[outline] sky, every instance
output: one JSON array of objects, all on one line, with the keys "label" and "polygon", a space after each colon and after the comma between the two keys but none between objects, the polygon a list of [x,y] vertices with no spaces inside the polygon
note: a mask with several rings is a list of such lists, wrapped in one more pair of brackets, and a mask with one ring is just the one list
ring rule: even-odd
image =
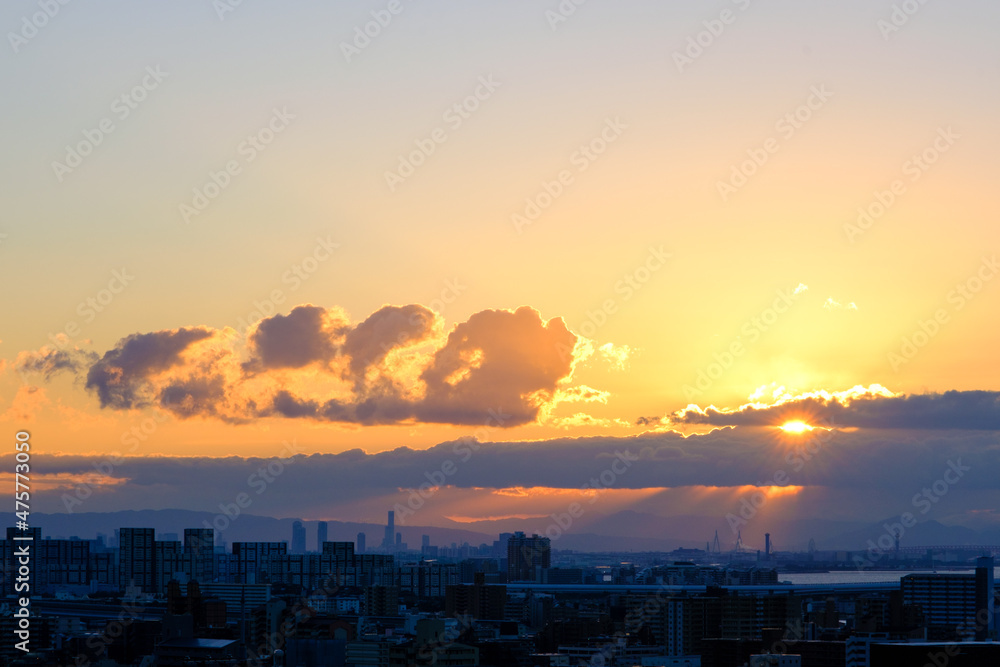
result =
[{"label": "sky", "polygon": [[[0,267],[3,321],[0,331],[0,424],[32,433],[39,512],[180,508],[212,510],[239,489],[256,462],[296,453],[330,474],[269,486],[254,511],[309,519],[378,520],[450,459],[457,466],[413,519],[432,525],[544,518],[582,497],[593,512],[707,516],[721,524],[747,494],[767,492],[774,517],[878,521],[918,507],[910,500],[960,456],[980,462],[919,518],[978,528],[999,526],[997,479],[999,281],[996,176],[1000,6],[983,0],[944,2],[741,0],[689,3],[638,1],[448,3],[435,0],[284,4],[247,1],[51,3],[20,0],[0,7],[5,42]],[[773,481],[788,454],[828,432],[829,442],[793,480]],[[582,488],[627,450],[644,459],[600,493]],[[219,484],[196,488],[184,469],[210,471]],[[469,466],[453,447],[472,442]],[[820,430],[779,428],[797,419]]]}]

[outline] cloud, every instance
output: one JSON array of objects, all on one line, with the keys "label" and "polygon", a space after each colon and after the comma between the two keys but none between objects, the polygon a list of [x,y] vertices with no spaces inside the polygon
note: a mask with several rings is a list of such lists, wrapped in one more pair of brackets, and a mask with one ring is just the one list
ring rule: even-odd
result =
[{"label": "cloud", "polygon": [[775,426],[789,420],[800,419],[812,424],[829,424],[839,428],[1000,430],[1000,392],[986,391],[960,391],[907,395],[896,395],[878,384],[866,388],[860,386],[841,392],[820,391],[795,396],[777,394],[785,388],[778,389],[773,403],[752,402],[735,409],[691,406],[673,413],[668,417],[670,425],[699,424],[718,426]]},{"label": "cloud", "polygon": [[44,406],[49,405],[50,401],[42,388],[35,386],[20,386],[8,409],[0,417],[0,421],[5,421],[24,424],[33,422],[38,413]]},{"label": "cloud", "polygon": [[385,306],[355,325],[342,309],[305,304],[258,322],[243,342],[234,330],[193,327],[130,335],[89,366],[86,387],[98,395],[102,407],[123,410],[159,405],[182,419],[201,417],[240,423],[268,417],[365,424],[394,424],[419,422],[480,425],[491,421],[491,415],[502,415],[501,428],[534,422],[561,401],[607,401],[607,392],[571,384],[574,366],[585,349],[559,318],[546,321],[532,308],[480,311],[444,335],[441,317],[423,305]]},{"label": "cloud", "polygon": [[558,317],[545,323],[534,309],[522,307],[515,311],[489,310],[476,313],[450,333],[446,344],[434,354],[433,363],[420,375],[428,390],[417,412],[421,420],[457,424],[481,424],[486,422],[491,408],[508,416],[503,427],[534,422],[542,406],[553,401],[561,384],[571,376],[577,338]]},{"label": "cloud", "polygon": [[[484,508],[497,515],[518,513],[522,508],[505,505],[501,499],[509,489],[580,489],[612,468],[617,473],[609,485],[618,490],[674,490],[668,506],[660,502],[656,511],[671,514],[695,513],[712,493],[725,500],[717,516],[721,522],[725,512],[738,511],[741,497],[750,489],[773,486],[780,471],[785,484],[796,488],[799,518],[827,518],[833,507],[851,506],[854,518],[873,520],[915,510],[911,499],[955,468],[963,473],[933,512],[962,512],[964,508],[995,507],[996,480],[1000,474],[1000,443],[995,432],[887,429],[828,431],[797,436],[760,428],[735,428],[688,436],[666,431],[626,437],[563,438],[528,442],[481,442],[471,439],[442,443],[425,450],[402,448],[370,454],[355,449],[344,453],[305,455],[284,471],[267,493],[254,499],[254,513],[276,516],[320,516],[355,519],[360,507],[373,508],[372,516],[379,516],[440,471],[455,469],[427,505],[441,501],[441,511],[469,513],[470,507],[453,506],[480,488],[494,498]],[[211,511],[247,489],[247,476],[267,463],[267,458],[125,457],[114,467],[115,492],[88,500],[85,511],[105,511],[125,506],[137,509],[170,507]],[[38,455],[39,469],[50,475],[79,475],[94,471],[95,461],[89,457]],[[61,510],[60,492],[41,497],[39,511]],[[428,509],[410,524],[435,521],[434,510]],[[276,457],[284,447],[275,443]]]},{"label": "cloud", "polygon": [[70,344],[65,334],[61,334],[64,339],[57,339],[58,347],[44,346],[36,351],[23,351],[17,355],[14,366],[21,375],[41,374],[45,380],[49,380],[56,375],[63,372],[67,372],[77,375],[83,372],[99,358],[95,353]]},{"label": "cloud", "polygon": [[617,346],[609,342],[599,347],[598,351],[602,357],[612,365],[612,367],[618,370],[625,370],[628,366],[629,359],[634,354],[634,350],[627,345],[623,345]]},{"label": "cloud", "polygon": [[249,346],[254,358],[245,365],[248,370],[263,370],[281,368],[299,368],[315,362],[330,362],[338,353],[338,346],[343,343],[343,333],[347,325],[346,318],[337,310],[328,311],[323,308],[307,304],[296,307],[287,315],[278,314],[260,321],[249,336]]},{"label": "cloud", "polygon": [[212,337],[214,333],[209,328],[195,327],[131,335],[119,341],[115,348],[105,353],[102,358],[91,366],[87,375],[86,387],[97,392],[101,406],[123,409],[142,407],[152,404],[156,375],[184,363],[182,355],[192,344]]},{"label": "cloud", "polygon": [[850,302],[845,305],[838,302],[831,297],[826,299],[823,305],[823,309],[834,310],[843,310],[856,311],[858,310],[857,306],[854,302]]}]

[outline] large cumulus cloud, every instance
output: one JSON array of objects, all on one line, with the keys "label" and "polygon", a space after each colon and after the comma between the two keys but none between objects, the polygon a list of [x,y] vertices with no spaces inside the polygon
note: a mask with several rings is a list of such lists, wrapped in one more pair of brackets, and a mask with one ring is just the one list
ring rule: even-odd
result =
[{"label": "large cumulus cloud", "polygon": [[570,383],[579,343],[560,318],[546,321],[532,308],[481,311],[458,325],[445,337],[441,317],[419,304],[384,307],[354,325],[342,309],[305,304],[258,322],[244,339],[234,330],[196,327],[136,334],[126,337],[88,368],[86,385],[106,408],[129,409],[158,404],[182,418],[207,417],[236,422],[273,417],[370,424],[421,423],[484,424],[497,414],[504,414],[503,428],[529,423],[559,401],[579,400]]}]

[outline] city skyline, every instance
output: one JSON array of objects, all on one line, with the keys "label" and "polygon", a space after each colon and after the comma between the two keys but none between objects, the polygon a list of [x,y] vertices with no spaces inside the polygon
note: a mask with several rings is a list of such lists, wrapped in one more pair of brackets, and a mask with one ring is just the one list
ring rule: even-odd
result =
[{"label": "city skyline", "polygon": [[[6,324],[0,335],[0,424],[33,434],[33,511],[64,514],[171,508],[215,513],[242,497],[241,512],[275,518],[375,523],[391,508],[401,526],[541,531],[579,505],[566,534],[617,522],[642,536],[704,541],[714,533],[759,542],[768,530],[783,544],[802,545],[828,521],[877,541],[883,522],[973,541],[1000,531],[996,314],[998,308],[996,198],[990,195],[998,144],[994,4],[974,0],[897,15],[892,4],[851,1],[830,7],[732,0],[711,8],[638,1],[622,5],[454,7],[442,2],[330,7],[314,1],[290,8],[227,3],[142,8],[116,2],[89,10],[1,8],[10,50],[0,69],[12,90],[3,177],[8,193],[0,234]],[[126,58],[107,47],[124,34]]]}]

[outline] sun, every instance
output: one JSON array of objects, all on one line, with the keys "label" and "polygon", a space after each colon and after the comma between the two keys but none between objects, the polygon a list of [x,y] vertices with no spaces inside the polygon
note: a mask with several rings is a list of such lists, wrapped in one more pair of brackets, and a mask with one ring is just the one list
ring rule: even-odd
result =
[{"label": "sun", "polygon": [[813,430],[813,427],[800,420],[787,421],[778,428],[788,433],[800,434],[809,431]]}]

